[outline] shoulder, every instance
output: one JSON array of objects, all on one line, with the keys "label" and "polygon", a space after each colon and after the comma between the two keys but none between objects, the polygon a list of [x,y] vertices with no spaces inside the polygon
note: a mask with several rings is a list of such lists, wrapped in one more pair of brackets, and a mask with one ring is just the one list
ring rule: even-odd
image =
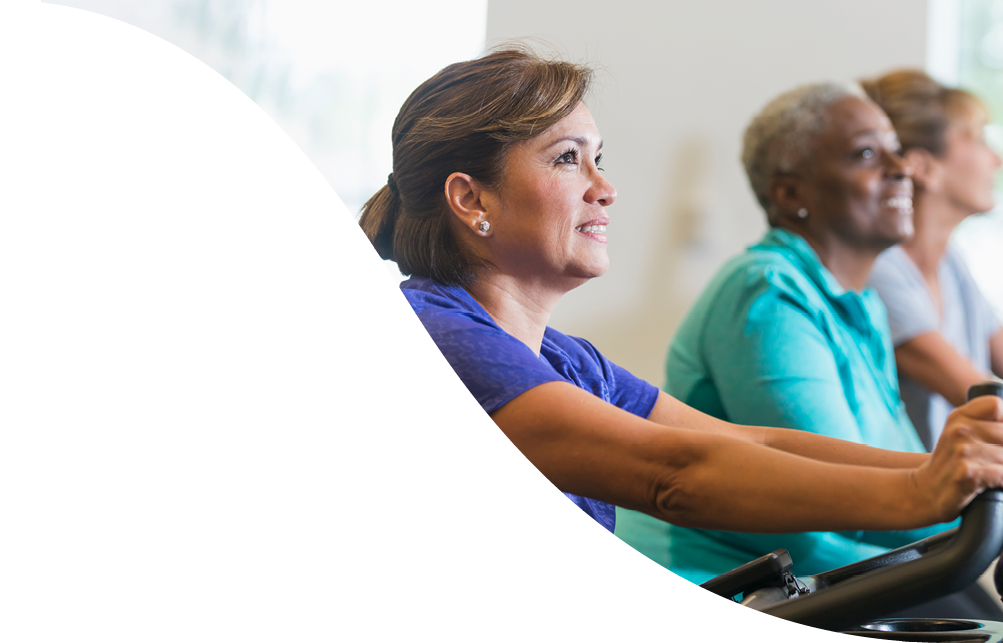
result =
[{"label": "shoulder", "polygon": [[942,265],[949,271],[951,275],[957,282],[967,284],[974,284],[975,282],[967,264],[960,252],[953,244],[949,244],[942,260]]},{"label": "shoulder", "polygon": [[545,334],[541,355],[563,377],[577,386],[624,410],[641,417],[648,417],[656,402],[659,392],[657,388],[607,359],[588,340],[566,335],[548,327]]},{"label": "shoulder", "polygon": [[400,285],[402,292],[414,311],[428,331],[434,338],[437,331],[477,327],[498,328],[492,319],[468,293],[460,287],[445,285],[427,278],[413,277]]},{"label": "shoulder", "polygon": [[777,304],[805,309],[814,309],[824,306],[824,298],[818,288],[806,273],[796,256],[782,248],[754,246],[730,261],[716,274],[699,300],[705,309],[705,314],[720,314],[749,316],[754,307]]},{"label": "shoulder", "polygon": [[581,375],[597,377],[602,375],[604,371],[608,370],[608,360],[588,341],[579,337],[566,335],[548,326],[545,331],[543,346],[541,348],[541,354],[551,365],[560,370],[562,365]]},{"label": "shoulder", "polygon": [[868,279],[867,286],[876,290],[883,298],[892,297],[906,290],[910,292],[910,297],[914,297],[913,292],[922,292],[926,287],[917,269],[910,258],[901,247],[895,246],[881,253],[877,258]]},{"label": "shoulder", "polygon": [[[966,316],[977,316],[984,325],[982,333],[990,336],[998,330],[999,322],[996,314],[991,305],[972,274],[959,250],[949,245],[941,264],[942,270],[939,271],[941,275],[942,287],[953,287]],[[943,284],[943,282],[951,282],[949,286]]]},{"label": "shoulder", "polygon": [[911,267],[911,260],[903,249],[899,246],[894,246],[880,253],[875,261],[873,272],[892,273],[892,274],[909,272]]},{"label": "shoulder", "polygon": [[773,328],[785,324],[785,317],[792,315],[799,319],[815,320],[826,308],[825,297],[807,274],[796,256],[782,248],[754,246],[731,260],[714,276],[680,326],[670,346],[670,362],[698,362],[707,351],[718,352],[737,345],[748,346],[748,333],[751,327],[761,325]]}]

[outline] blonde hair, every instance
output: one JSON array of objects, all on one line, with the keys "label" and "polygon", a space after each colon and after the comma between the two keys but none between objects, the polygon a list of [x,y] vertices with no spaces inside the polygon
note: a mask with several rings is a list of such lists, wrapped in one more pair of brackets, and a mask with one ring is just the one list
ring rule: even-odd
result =
[{"label": "blonde hair", "polygon": [[485,186],[497,188],[502,181],[506,154],[512,144],[535,137],[571,113],[584,98],[593,76],[591,68],[562,61],[545,60],[526,48],[508,48],[473,60],[449,65],[418,87],[403,104],[392,129],[393,171],[386,185],[364,204],[359,224],[382,258],[395,260],[403,274],[424,276],[448,284],[469,285],[479,264],[463,253],[448,227],[450,212],[444,196],[444,183],[452,172],[464,172]]},{"label": "blonde hair", "polygon": [[909,70],[900,70],[860,83],[869,97],[883,109],[890,119],[904,149],[917,148],[925,149],[937,157],[946,152],[946,133],[949,125],[961,118],[971,117],[976,114],[986,116],[986,108],[978,98],[967,91],[945,87],[921,71]]}]

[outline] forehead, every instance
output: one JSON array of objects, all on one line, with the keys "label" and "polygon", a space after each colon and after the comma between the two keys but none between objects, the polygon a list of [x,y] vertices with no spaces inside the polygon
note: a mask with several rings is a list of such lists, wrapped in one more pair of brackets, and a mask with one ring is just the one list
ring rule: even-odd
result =
[{"label": "forehead", "polygon": [[597,127],[591,114],[584,103],[579,103],[577,107],[567,116],[559,121],[542,133],[527,142],[537,149],[548,147],[568,138],[581,138],[592,144],[599,144],[601,140]]},{"label": "forehead", "polygon": [[821,138],[832,142],[857,136],[868,133],[874,133],[887,135],[895,133],[890,120],[878,106],[872,102],[855,96],[850,96],[839,101],[830,106],[826,112],[828,124]]}]

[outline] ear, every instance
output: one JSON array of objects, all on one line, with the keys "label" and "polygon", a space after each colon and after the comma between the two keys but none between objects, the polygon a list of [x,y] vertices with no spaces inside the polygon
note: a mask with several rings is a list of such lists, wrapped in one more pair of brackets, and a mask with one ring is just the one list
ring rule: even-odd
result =
[{"label": "ear", "polygon": [[447,177],[444,188],[447,204],[458,221],[464,226],[479,236],[491,236],[491,230],[481,230],[482,224],[488,221],[488,212],[493,201],[491,192],[467,174],[456,172]]},{"label": "ear", "polygon": [[915,184],[926,192],[936,194],[942,190],[943,180],[943,167],[938,159],[926,149],[918,148],[913,148],[906,151],[903,155],[906,161],[913,169],[912,178]]},{"label": "ear", "polygon": [[804,199],[801,179],[797,176],[785,174],[778,174],[772,180],[769,187],[769,193],[770,201],[775,204],[778,215],[785,218],[796,217],[799,210],[808,206]]}]

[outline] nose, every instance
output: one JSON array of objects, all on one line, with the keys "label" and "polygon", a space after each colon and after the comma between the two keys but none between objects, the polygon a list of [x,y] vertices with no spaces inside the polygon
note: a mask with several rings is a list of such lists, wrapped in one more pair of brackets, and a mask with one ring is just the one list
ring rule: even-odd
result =
[{"label": "nose", "polygon": [[913,174],[913,168],[903,156],[894,152],[889,151],[884,154],[884,161],[885,176],[890,179],[895,180],[903,180],[911,178]]},{"label": "nose", "polygon": [[597,170],[593,170],[594,176],[592,183],[585,195],[585,200],[589,203],[595,203],[607,207],[613,204],[618,196],[615,187],[605,178],[601,172]]}]

